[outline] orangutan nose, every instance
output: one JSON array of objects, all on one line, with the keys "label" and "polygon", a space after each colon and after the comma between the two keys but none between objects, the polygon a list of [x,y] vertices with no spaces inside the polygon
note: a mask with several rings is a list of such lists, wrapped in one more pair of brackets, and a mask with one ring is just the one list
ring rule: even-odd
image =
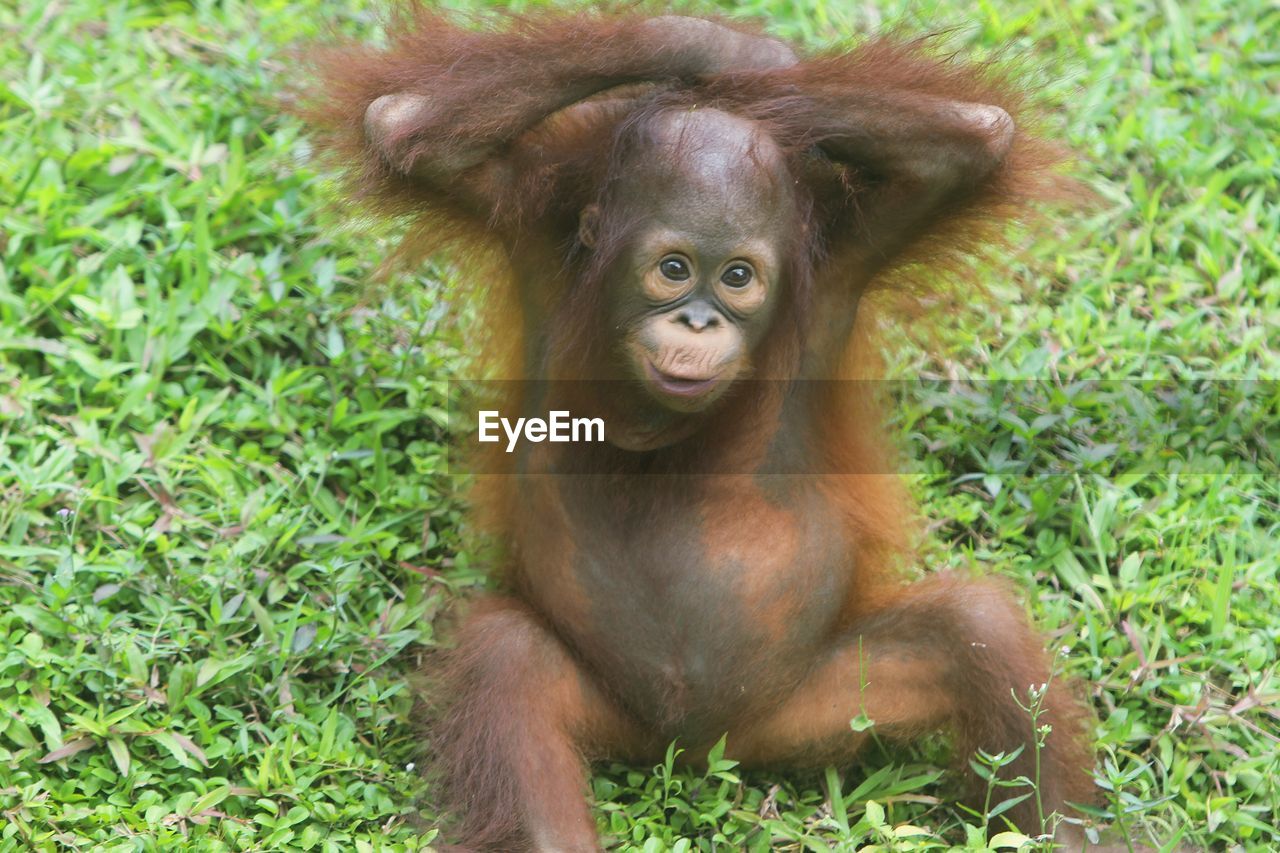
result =
[{"label": "orangutan nose", "polygon": [[711,306],[703,302],[695,302],[681,309],[676,316],[676,321],[695,332],[700,332],[708,328],[717,328],[721,322],[720,314]]}]

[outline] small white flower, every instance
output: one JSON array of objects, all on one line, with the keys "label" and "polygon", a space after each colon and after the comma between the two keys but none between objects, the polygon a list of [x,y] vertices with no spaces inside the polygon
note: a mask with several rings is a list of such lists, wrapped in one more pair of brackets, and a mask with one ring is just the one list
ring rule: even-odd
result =
[{"label": "small white flower", "polygon": [[415,762],[408,762],[405,766],[405,771],[413,771],[415,767]]}]

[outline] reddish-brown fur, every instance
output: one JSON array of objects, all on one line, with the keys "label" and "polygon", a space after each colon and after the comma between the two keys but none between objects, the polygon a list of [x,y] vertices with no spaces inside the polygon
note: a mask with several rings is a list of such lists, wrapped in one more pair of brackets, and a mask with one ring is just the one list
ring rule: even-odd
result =
[{"label": "reddish-brown fur", "polygon": [[[1005,222],[1070,189],[1054,171],[1060,152],[1030,132],[1022,91],[1006,70],[934,56],[928,42],[881,38],[785,67],[689,74],[678,51],[643,29],[644,16],[634,12],[510,15],[467,28],[413,4],[392,19],[387,48],[346,44],[317,52],[301,111],[316,129],[322,151],[345,168],[349,193],[373,214],[403,218],[411,226],[402,250],[409,258],[448,248],[483,294],[489,371],[494,377],[591,379],[614,343],[600,325],[611,265],[636,226],[622,211],[628,174],[656,119],[673,111],[712,107],[748,119],[780,148],[784,162],[774,177],[795,182],[786,299],[754,366],[758,393],[734,399],[700,431],[638,463],[622,452],[600,451],[610,474],[589,481],[521,479],[500,450],[484,461],[475,500],[488,528],[507,548],[506,597],[487,597],[467,614],[434,699],[444,706],[431,738],[442,792],[460,838],[475,849],[588,849],[594,844],[582,762],[600,757],[652,761],[675,735],[694,755],[729,730],[729,752],[748,763],[803,765],[851,758],[866,735],[850,731],[849,718],[865,711],[885,737],[910,737],[943,726],[955,732],[958,765],[976,750],[1011,750],[1031,741],[1031,721],[1009,697],[1050,678],[1042,645],[1004,584],[942,576],[903,586],[895,573],[909,551],[913,514],[876,429],[875,401],[850,379],[867,373],[868,322],[887,299],[970,282],[971,260],[1002,247]],[[1019,128],[1011,149],[991,173],[918,216],[891,219],[911,188],[837,156],[814,157],[815,147],[838,151],[850,134],[837,109],[852,94],[891,131],[899,111],[941,101],[1000,106]],[[642,630],[619,641],[607,615],[617,594],[660,595],[644,586],[684,582],[634,554],[651,545],[656,563],[683,546],[697,551],[706,580],[733,603],[705,605],[708,625],[720,619],[740,633],[723,644]],[[1060,685],[1053,685],[1042,721],[1054,727],[1040,770],[1048,810],[1091,799],[1082,710]],[[816,426],[803,452],[810,473],[797,498],[789,481],[758,474],[782,415],[780,383],[800,376],[816,383],[808,412]],[[434,112],[375,151],[362,127],[374,99],[403,92],[430,95]],[[633,92],[596,95],[583,109],[561,103],[532,125],[527,119],[555,92],[586,78],[618,76],[653,81]],[[700,655],[664,657],[662,648],[707,642],[732,680],[751,670],[750,690],[727,712]],[[841,551],[842,574],[829,580],[834,605],[810,590],[824,582],[824,545]],[[589,247],[579,236],[579,215],[591,204],[604,211]],[[807,526],[826,518],[832,541],[815,543]],[[614,563],[651,581],[599,574]],[[1014,813],[1027,830],[1038,815],[1026,804]],[[694,525],[691,533],[662,533],[664,521]],[[957,131],[940,130],[941,144],[967,145]],[[521,382],[500,408],[521,410]],[[827,626],[811,638],[796,624],[810,619]],[[1032,775],[1030,747],[1013,771]],[[473,153],[492,149],[498,156],[472,163]],[[718,21],[745,38],[755,31]],[[734,669],[739,647],[751,665]],[[790,585],[779,579],[794,564]]]}]

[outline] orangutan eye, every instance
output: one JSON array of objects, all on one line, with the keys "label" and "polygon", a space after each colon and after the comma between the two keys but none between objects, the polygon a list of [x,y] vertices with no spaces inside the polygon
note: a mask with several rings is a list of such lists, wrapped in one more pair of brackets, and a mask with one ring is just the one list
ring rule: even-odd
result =
[{"label": "orangutan eye", "polygon": [[743,264],[734,264],[724,271],[721,277],[721,281],[727,286],[733,288],[743,288],[753,280],[753,272],[750,267]]},{"label": "orangutan eye", "polygon": [[660,262],[659,267],[660,271],[664,277],[670,280],[680,282],[688,280],[691,274],[688,263],[683,258],[676,256],[670,256],[665,258]]}]

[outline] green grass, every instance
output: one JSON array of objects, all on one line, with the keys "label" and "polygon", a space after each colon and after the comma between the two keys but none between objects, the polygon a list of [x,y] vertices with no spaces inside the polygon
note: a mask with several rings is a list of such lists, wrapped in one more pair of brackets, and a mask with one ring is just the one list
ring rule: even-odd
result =
[{"label": "green grass", "polygon": [[[74,1],[56,5],[19,0],[0,14],[0,849],[419,849],[430,843],[430,813],[420,814],[407,672],[434,641],[433,620],[453,598],[483,583],[483,565],[462,546],[462,508],[445,473],[447,379],[465,370],[465,348],[442,269],[426,268],[385,287],[368,284],[386,247],[325,206],[333,188],[309,166],[301,129],[270,105],[279,80],[293,72],[284,48],[329,26],[372,34],[371,16],[357,4]],[[956,25],[955,45],[1030,52],[1042,67],[1054,127],[1085,156],[1082,172],[1101,195],[1097,209],[1066,220],[993,285],[998,311],[974,305],[930,353],[896,353],[894,374],[970,377],[970,395],[935,405],[922,385],[907,385],[897,416],[930,525],[926,565],[981,568],[1013,578],[1095,702],[1101,779],[1130,834],[1258,851],[1280,847],[1280,556],[1280,394],[1280,10],[1267,0],[879,3],[747,1],[736,8],[768,17],[776,32],[825,45],[883,21],[933,30]],[[934,849],[978,842],[938,779],[936,743],[813,775],[741,774],[727,761],[693,774],[678,767],[603,768],[594,780],[600,822],[619,850]],[[1052,418],[1012,420],[990,378],[1032,378]],[[1162,390],[1176,395],[1169,411],[1143,409]],[[1075,387],[1080,378],[1129,381]]]}]

